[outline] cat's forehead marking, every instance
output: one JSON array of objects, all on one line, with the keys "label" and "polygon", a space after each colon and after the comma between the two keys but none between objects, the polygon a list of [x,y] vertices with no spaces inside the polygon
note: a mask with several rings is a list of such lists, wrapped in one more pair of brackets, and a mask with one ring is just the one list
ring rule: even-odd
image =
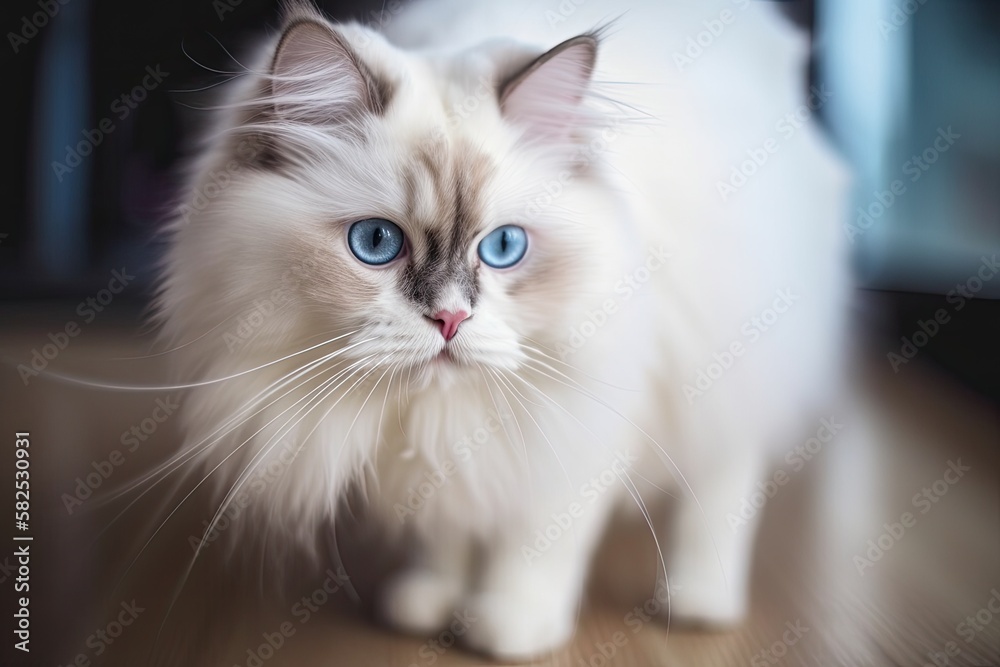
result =
[{"label": "cat's forehead marking", "polygon": [[[420,229],[412,238],[413,252],[410,264],[401,275],[400,287],[410,300],[429,309],[438,307],[436,302],[442,291],[450,285],[457,285],[468,300],[471,307],[475,304],[479,293],[478,259],[469,252],[472,243],[484,224],[484,191],[494,165],[485,155],[462,143],[450,145],[442,141],[425,143],[415,151],[411,169],[406,175],[407,199],[406,209],[410,224]],[[429,215],[424,213],[427,201],[432,203]]]},{"label": "cat's forehead marking", "polygon": [[413,166],[409,176],[417,185],[417,189],[409,194],[413,197],[407,201],[407,214],[412,221],[418,219],[420,214],[418,207],[422,201],[421,197],[428,191],[425,187],[422,191],[419,186],[423,182],[429,186],[431,195],[430,199],[433,209],[431,215],[432,219],[443,217],[451,207],[454,199],[454,194],[446,180],[449,169],[448,163],[443,161],[440,153],[435,155],[433,146],[421,146],[415,152]]}]

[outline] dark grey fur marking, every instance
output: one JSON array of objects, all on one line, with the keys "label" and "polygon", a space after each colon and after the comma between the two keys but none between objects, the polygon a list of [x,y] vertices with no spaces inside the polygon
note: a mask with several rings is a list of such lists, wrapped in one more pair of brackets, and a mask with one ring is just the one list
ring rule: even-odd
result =
[{"label": "dark grey fur marking", "polygon": [[435,220],[429,221],[413,220],[424,224],[447,223],[447,228],[440,227],[426,231],[423,239],[413,239],[414,245],[412,259],[400,278],[400,288],[411,301],[430,310],[438,306],[436,301],[445,287],[453,283],[458,285],[471,306],[475,305],[479,293],[478,260],[467,260],[469,248],[480,228],[481,218],[477,209],[479,192],[489,172],[487,161],[479,156],[466,157],[453,160],[448,159],[443,151],[438,156],[422,149],[415,156],[413,171],[404,174],[407,199],[407,212],[412,221],[416,216],[418,190],[416,169],[422,171],[430,181],[435,192]]}]

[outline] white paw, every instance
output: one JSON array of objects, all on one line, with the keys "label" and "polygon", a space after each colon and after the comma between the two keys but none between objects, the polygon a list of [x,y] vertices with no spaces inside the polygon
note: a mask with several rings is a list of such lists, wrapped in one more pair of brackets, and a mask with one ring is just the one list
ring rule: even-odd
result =
[{"label": "white paw", "polygon": [[395,627],[409,633],[423,635],[435,632],[447,625],[458,601],[464,592],[463,581],[458,577],[440,573],[429,569],[413,568],[398,575],[387,584],[383,592],[381,610],[386,621]]},{"label": "white paw", "polygon": [[477,620],[469,626],[465,639],[466,644],[473,649],[501,660],[519,662],[529,660],[559,648],[571,638],[575,627],[577,609],[558,596],[540,586],[540,590],[516,592],[512,590],[478,594],[469,602],[469,613]]},{"label": "white paw", "polygon": [[[690,582],[679,584],[671,590],[670,603],[671,622],[685,624],[706,626],[710,628],[729,628],[740,624],[745,616],[747,605],[745,591],[728,588],[721,581],[696,583]],[[663,606],[665,614],[667,605]]]}]

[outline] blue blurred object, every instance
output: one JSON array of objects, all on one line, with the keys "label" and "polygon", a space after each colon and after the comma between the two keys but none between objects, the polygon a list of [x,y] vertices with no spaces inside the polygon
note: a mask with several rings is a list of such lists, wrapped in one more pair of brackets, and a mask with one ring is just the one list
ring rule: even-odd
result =
[{"label": "blue blurred object", "polygon": [[993,276],[992,257],[1000,254],[1000,39],[1000,5],[989,2],[931,2],[927,0],[825,0],[819,3],[817,44],[821,45],[821,73],[835,94],[829,106],[830,127],[858,174],[854,205],[844,228],[854,246],[859,285],[872,288],[945,294],[968,282],[976,297],[1000,298],[1000,275]]},{"label": "blue blurred object", "polygon": [[40,57],[36,106],[38,117],[33,138],[34,167],[31,177],[31,189],[34,196],[30,238],[32,258],[48,283],[74,280],[86,269],[88,260],[89,194],[91,163],[84,157],[67,172],[57,175],[53,168],[54,163],[67,163],[67,147],[76,146],[83,138],[80,128],[88,128],[90,120],[88,0],[76,0],[65,5],[50,22]]}]

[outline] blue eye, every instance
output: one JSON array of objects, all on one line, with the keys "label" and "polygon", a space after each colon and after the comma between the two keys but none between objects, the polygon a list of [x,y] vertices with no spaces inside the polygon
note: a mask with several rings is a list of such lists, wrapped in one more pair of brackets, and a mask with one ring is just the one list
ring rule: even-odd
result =
[{"label": "blue eye", "polygon": [[364,263],[371,265],[383,265],[395,259],[402,250],[404,243],[404,236],[402,231],[396,224],[384,219],[373,218],[355,222],[348,231],[348,243],[353,254]]},{"label": "blue eye", "polygon": [[479,257],[488,265],[494,268],[501,269],[510,267],[518,263],[525,255],[527,248],[527,237],[523,228],[512,225],[505,225],[494,230],[481,241],[478,248]]}]

